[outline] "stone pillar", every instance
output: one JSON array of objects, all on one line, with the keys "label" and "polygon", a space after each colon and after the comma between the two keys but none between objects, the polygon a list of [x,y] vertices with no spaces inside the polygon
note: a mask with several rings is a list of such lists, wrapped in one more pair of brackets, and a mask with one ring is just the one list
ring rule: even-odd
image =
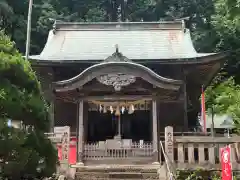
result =
[{"label": "stone pillar", "polygon": [[62,127],[64,128],[62,139],[62,158],[63,164],[64,162],[67,166],[69,163],[69,153],[70,137],[70,128],[71,127],[67,126]]},{"label": "stone pillar", "polygon": [[173,162],[174,160],[174,149],[173,134],[173,127],[169,126],[168,126],[166,127],[165,128],[165,152],[167,157],[170,162]]},{"label": "stone pillar", "polygon": [[152,103],[152,130],[153,134],[152,132],[153,138],[152,136],[153,150],[154,164],[159,163],[158,154],[158,137],[157,137],[158,135],[157,128],[158,130],[157,125],[158,127],[157,118],[157,105],[156,100],[153,100]]},{"label": "stone pillar", "polygon": [[78,160],[77,164],[79,165],[83,165],[83,160],[84,144],[84,132],[83,115],[83,100],[80,100],[78,103],[78,144],[77,142],[78,146]]},{"label": "stone pillar", "polygon": [[55,135],[56,133],[56,138],[59,139],[61,139],[61,153],[62,159],[60,161],[60,166],[62,170],[67,170],[69,166],[69,153],[70,137],[70,127],[68,126],[62,126],[60,127],[55,127],[54,130]]}]

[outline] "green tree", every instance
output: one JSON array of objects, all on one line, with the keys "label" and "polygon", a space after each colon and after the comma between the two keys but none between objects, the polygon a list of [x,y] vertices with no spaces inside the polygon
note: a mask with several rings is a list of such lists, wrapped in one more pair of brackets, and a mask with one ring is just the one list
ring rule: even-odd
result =
[{"label": "green tree", "polygon": [[[34,177],[49,176],[56,171],[57,154],[51,142],[43,135],[49,128],[49,123],[48,106],[42,97],[41,88],[35,74],[31,68],[30,63],[24,59],[20,53],[16,50],[15,45],[1,30],[0,33],[0,109],[0,156],[1,162],[0,166],[1,176],[13,179],[19,179],[28,176]],[[6,123],[7,119],[20,120],[23,122],[24,126],[29,126],[31,129],[21,129],[9,128]]]},{"label": "green tree", "polygon": [[206,106],[209,111],[213,108],[215,114],[226,114],[230,115],[233,119],[237,129],[240,130],[240,85],[236,84],[233,77],[230,78],[220,83],[215,85],[213,84],[208,87],[206,91]]},{"label": "green tree", "polygon": [[8,4],[6,0],[1,0],[0,3],[0,15],[1,19],[0,19],[2,23],[5,19],[6,21],[6,18],[10,17],[11,14],[12,16],[13,12],[12,7]]},{"label": "green tree", "polygon": [[216,12],[215,13],[212,17],[212,23],[214,30],[215,30],[218,41],[216,41],[216,50],[219,51],[231,51],[228,61],[225,67],[225,69],[228,74],[228,76],[234,76],[236,83],[240,84],[240,65],[239,60],[240,50],[239,52],[240,44],[240,15],[236,12],[240,12],[240,3],[239,1],[227,0],[217,0],[215,3],[215,8]]},{"label": "green tree", "polygon": [[[214,11],[214,5],[212,1],[206,0],[199,0],[195,1],[187,0],[180,1],[176,0],[163,1],[151,0],[126,0],[128,1],[120,0],[83,0],[79,1],[73,0],[34,0],[32,19],[31,53],[35,54],[40,53],[45,44],[49,29],[51,29],[54,19],[66,21],[90,22],[107,21],[117,21],[118,7],[119,9],[120,4],[123,10],[122,19],[127,19],[130,21],[148,21],[171,20],[186,17],[190,17],[187,25],[192,30],[196,44],[197,49],[201,51],[210,51],[215,48],[215,34],[212,30],[211,23],[211,17]],[[8,0],[9,6],[13,9],[14,15],[13,14],[5,27],[7,32],[16,43],[17,47],[21,52],[25,52],[26,26],[28,4],[27,0],[18,1],[14,0]],[[208,43],[204,43],[207,38]]]},{"label": "green tree", "polygon": [[47,130],[49,124],[47,113],[47,108],[46,104],[41,95],[40,85],[35,74],[31,68],[30,63],[22,58],[22,55],[15,49],[14,44],[9,38],[4,35],[2,31],[0,33],[0,82],[1,80],[0,88],[1,92],[0,101],[0,107],[1,117],[4,117],[14,119],[24,120],[25,123],[34,125],[42,130]]}]

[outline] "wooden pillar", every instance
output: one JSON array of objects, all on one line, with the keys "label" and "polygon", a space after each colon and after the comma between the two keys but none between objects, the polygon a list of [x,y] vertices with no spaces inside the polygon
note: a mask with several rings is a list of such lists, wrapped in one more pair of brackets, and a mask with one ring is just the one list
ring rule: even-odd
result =
[{"label": "wooden pillar", "polygon": [[34,69],[36,72],[38,78],[41,84],[44,98],[46,99],[49,105],[49,109],[50,125],[49,130],[50,132],[54,132],[55,120],[55,98],[53,82],[54,80],[54,73],[52,68],[51,67],[49,68],[38,68]]},{"label": "wooden pillar", "polygon": [[51,98],[49,111],[50,115],[50,132],[54,132],[55,121],[54,116],[55,118],[55,105],[54,107],[55,103],[53,99],[54,98]]},{"label": "wooden pillar", "polygon": [[152,132],[153,138],[152,137],[153,141],[152,139],[153,147],[153,154],[154,162],[152,163],[156,164],[154,163],[159,163],[158,154],[158,131],[157,133],[158,128],[157,125],[158,127],[157,118],[157,105],[156,100],[153,100],[152,103],[152,130],[153,134]]},{"label": "wooden pillar", "polygon": [[53,93],[54,89],[53,83],[54,81],[55,75],[54,77],[54,72],[52,67],[35,67],[34,70],[36,73],[37,77],[41,84],[42,89],[44,98],[46,99],[49,104],[49,108],[50,124],[49,130],[50,132],[54,132],[55,118],[55,94]]},{"label": "wooden pillar", "polygon": [[183,100],[184,106],[184,131],[187,132],[188,132],[188,115],[187,113],[188,109],[187,105],[188,106],[187,90],[186,86],[187,88],[186,80],[186,76],[184,73],[184,83],[183,87],[184,101]]},{"label": "wooden pillar", "polygon": [[79,140],[78,142],[79,136],[79,102],[77,102],[76,105],[76,163],[79,162],[79,152],[78,154],[79,150],[78,148],[79,144]]},{"label": "wooden pillar", "polygon": [[161,102],[160,104],[158,100],[157,103],[157,109],[156,107],[157,111],[156,109],[157,113],[156,111],[157,115],[157,140],[158,156],[158,161],[161,165],[162,160],[161,155],[162,157],[162,151],[163,151],[162,147],[160,143],[161,139],[161,129],[160,116],[159,114],[161,110]]},{"label": "wooden pillar", "polygon": [[84,102],[83,104],[84,108],[83,106],[83,113],[84,111],[83,116],[83,122],[84,126],[83,124],[84,128],[84,142],[87,143],[88,133],[88,116],[89,106],[87,102]]},{"label": "wooden pillar", "polygon": [[49,131],[52,132],[54,132],[55,120],[55,95],[53,91],[54,91],[53,85],[52,82],[53,81],[52,76],[46,76],[47,79],[51,79],[47,81],[48,80],[44,81],[42,79],[42,84],[44,84],[44,88],[43,90],[44,94],[44,98],[46,98],[46,99],[49,104],[49,108],[50,124]]},{"label": "wooden pillar", "polygon": [[83,119],[84,121],[83,116],[83,100],[80,100],[78,103],[78,144],[77,142],[78,148],[77,146],[78,154],[78,160],[77,164],[79,165],[83,165],[83,160],[84,144],[84,128]]}]

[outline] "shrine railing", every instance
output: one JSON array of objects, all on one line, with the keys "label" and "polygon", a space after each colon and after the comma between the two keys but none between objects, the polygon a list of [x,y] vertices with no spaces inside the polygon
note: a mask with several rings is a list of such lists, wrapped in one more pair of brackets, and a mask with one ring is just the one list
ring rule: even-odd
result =
[{"label": "shrine railing", "polygon": [[175,137],[176,145],[176,160],[177,164],[181,167],[185,164],[189,164],[204,165],[208,164],[210,166],[215,165],[220,163],[221,159],[220,153],[220,149],[228,145],[231,147],[231,162],[233,163],[234,167],[238,161],[238,158],[236,146],[240,141],[239,137],[237,138],[215,137],[216,138],[208,137],[204,137],[198,138],[200,137]]},{"label": "shrine railing", "polygon": [[[169,161],[174,167],[179,169],[192,168],[201,168],[220,169],[220,149],[228,144],[231,148],[231,160],[233,168],[240,170],[240,136],[226,137],[198,136],[193,135],[191,136],[181,136],[175,134],[172,127],[166,127],[165,132],[165,136],[162,140],[162,145],[163,147],[159,148],[160,159],[160,163],[166,162],[164,158],[167,156]],[[137,142],[133,142],[125,139],[121,140],[110,139],[105,141],[101,141],[97,143],[91,143],[83,145],[83,152],[82,156],[84,161],[96,160],[102,163],[106,162],[103,160],[111,160],[110,163],[119,163],[121,159],[124,163],[128,163],[128,160],[133,160],[132,162],[138,163],[142,160],[145,164],[147,160],[154,162],[151,158],[154,157],[153,148],[153,144],[150,142],[145,142],[141,141]],[[55,142],[58,147],[65,147],[61,149],[61,156],[65,155],[65,159],[71,156],[67,157],[66,154],[72,150],[74,150],[74,154],[76,157],[76,138],[69,137],[69,140],[65,139],[63,142],[63,133],[46,133],[46,136],[54,142]],[[166,154],[166,156],[163,155],[163,148]],[[71,149],[72,145],[75,148]],[[115,162],[112,160],[117,160]]]},{"label": "shrine railing", "polygon": [[[220,149],[228,145],[231,147],[231,160],[233,169],[240,169],[240,153],[239,155],[240,149],[240,136],[226,137],[222,137],[200,136],[173,136],[174,132],[169,132],[167,131],[165,140],[164,144],[165,148],[164,148],[167,155],[171,162],[175,167],[179,169],[183,169],[201,168],[215,169],[220,169],[220,164],[221,158],[220,153]],[[166,160],[162,156],[161,161],[163,162]]]},{"label": "shrine railing", "polygon": [[152,143],[132,143],[129,145],[125,146],[122,144],[116,145],[110,144],[103,142],[98,142],[100,143],[85,144],[84,149],[84,159],[87,160],[107,159],[119,159],[138,158],[151,157],[153,153],[153,150]]}]

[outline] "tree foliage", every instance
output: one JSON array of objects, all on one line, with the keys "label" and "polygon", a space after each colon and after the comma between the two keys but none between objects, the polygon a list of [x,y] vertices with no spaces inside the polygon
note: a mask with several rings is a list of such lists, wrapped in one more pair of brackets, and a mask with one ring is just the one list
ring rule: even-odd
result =
[{"label": "tree foliage", "polygon": [[[167,1],[147,0],[126,0],[83,0],[79,1],[71,0],[34,0],[32,20],[32,33],[31,52],[35,54],[40,52],[46,42],[43,37],[46,39],[48,31],[51,27],[54,19],[66,21],[83,21],[87,22],[92,21],[118,21],[119,6],[123,10],[121,14],[122,20],[137,21],[149,21],[170,20],[188,17],[187,26],[191,29],[196,47],[200,51],[211,51],[218,50],[219,47],[225,39],[225,34],[221,34],[226,30],[221,27],[231,18],[235,20],[235,16],[231,7],[238,7],[237,3],[231,3],[231,0],[218,0],[214,1],[210,0],[197,0],[193,1],[189,0],[171,0]],[[26,25],[28,5],[28,0],[17,1],[13,0],[7,0],[8,7],[11,7],[13,14],[11,17],[2,21],[3,26],[16,43],[20,51],[24,52],[25,46]],[[229,12],[230,16],[226,15],[225,11]],[[228,37],[232,35],[227,32]],[[226,3],[229,10],[226,10]],[[237,24],[236,21],[231,24]],[[227,27],[231,29],[232,25]],[[207,39],[208,43],[204,43]]]},{"label": "tree foliage", "polygon": [[208,87],[206,91],[206,103],[208,111],[212,112],[212,108],[214,112],[212,113],[219,114],[226,114],[230,115],[233,119],[235,123],[237,129],[240,129],[240,85],[236,84],[233,77],[230,77],[230,78],[220,83],[215,85],[213,84]]},{"label": "tree foliage", "polygon": [[[211,20],[211,16],[214,10],[214,3],[210,0],[198,0],[194,1],[188,0],[184,0],[180,1],[176,0],[163,1],[151,0],[126,0],[128,1],[120,0],[83,0],[79,1],[73,0],[34,0],[32,20],[32,31],[31,52],[35,54],[40,52],[46,41],[48,31],[51,27],[54,19],[66,21],[78,21],[82,22],[103,21],[117,21],[119,17],[118,18],[119,7],[121,6],[122,11],[121,16],[122,20],[137,21],[148,21],[171,20],[185,17],[189,17],[188,27],[196,34],[196,38],[200,43],[197,43],[197,49],[202,50],[210,50],[214,48],[210,47],[211,43],[202,43],[206,39],[210,40],[215,38],[208,38],[212,35],[210,26]],[[28,0],[17,1],[15,0],[8,0],[9,7],[12,7],[14,15],[6,22],[4,27],[15,42],[18,48],[21,52],[25,52],[25,41]]]},{"label": "tree foliage", "polygon": [[240,81],[240,66],[239,61],[240,49],[240,39],[239,41],[240,33],[240,14],[239,16],[240,8],[240,3],[239,1],[229,0],[217,0],[215,3],[215,11],[216,11],[212,16],[212,21],[213,29],[215,30],[218,41],[217,41],[215,46],[217,51],[231,51],[230,56],[227,63],[225,67],[225,71],[227,72],[228,76],[234,76],[234,78],[239,85]]},{"label": "tree foliage", "polygon": [[[41,88],[35,74],[31,68],[30,63],[24,59],[20,53],[16,49],[14,43],[10,41],[10,38],[5,35],[3,31],[0,31],[0,109],[0,164],[1,178],[19,179],[26,176],[36,177],[39,176],[48,176],[55,172],[57,158],[57,154],[49,139],[45,138],[44,133],[49,127],[48,108],[46,103],[42,97]],[[32,128],[28,131],[21,129],[9,128],[6,123],[7,119],[23,121],[24,126],[28,125]]]},{"label": "tree foliage", "polygon": [[231,115],[233,119],[238,130],[240,129],[240,113],[239,109],[240,97],[240,85],[239,87],[240,79],[240,67],[239,60],[240,50],[239,52],[240,44],[240,15],[236,12],[240,12],[240,1],[228,0],[216,0],[214,5],[215,7],[215,12],[212,16],[212,28],[216,34],[216,40],[215,51],[230,51],[229,56],[224,68],[224,75],[217,77],[213,83],[208,88],[206,93],[207,97],[207,104],[208,108],[213,108],[214,113],[221,114],[226,114]]},{"label": "tree foliage", "polygon": [[[13,15],[13,11],[11,6],[8,4],[6,0],[1,0],[0,3],[0,21],[1,23],[6,22],[7,22],[8,18],[12,15]],[[3,23],[2,25],[4,25]]]},{"label": "tree foliage", "polygon": [[[182,170],[178,171],[177,178],[175,179],[180,180],[205,180],[209,179],[214,180],[218,180],[222,179],[221,176],[221,172],[217,171],[212,171],[200,169],[196,169],[198,170],[193,171],[195,170],[185,170],[187,171]],[[233,180],[237,180],[237,177],[235,176],[234,175]]]},{"label": "tree foliage", "polygon": [[35,74],[31,68],[30,63],[24,59],[20,53],[15,49],[14,44],[8,37],[4,35],[3,30],[0,33],[0,82],[1,80],[0,88],[1,92],[0,97],[0,107],[1,117],[19,120],[23,121],[27,124],[32,124],[42,130],[47,130],[49,126],[48,116],[47,111],[47,105],[41,95],[40,85],[37,79]]},{"label": "tree foliage", "polygon": [[54,149],[50,140],[46,139],[44,135],[38,131],[34,130],[25,131],[20,129],[13,128],[9,128],[5,120],[1,119],[0,122],[0,160],[1,158],[0,167],[0,178],[5,179],[10,179],[17,180],[23,178],[29,179],[36,178],[49,177],[55,172],[57,159],[56,155],[57,153],[55,149]]}]

